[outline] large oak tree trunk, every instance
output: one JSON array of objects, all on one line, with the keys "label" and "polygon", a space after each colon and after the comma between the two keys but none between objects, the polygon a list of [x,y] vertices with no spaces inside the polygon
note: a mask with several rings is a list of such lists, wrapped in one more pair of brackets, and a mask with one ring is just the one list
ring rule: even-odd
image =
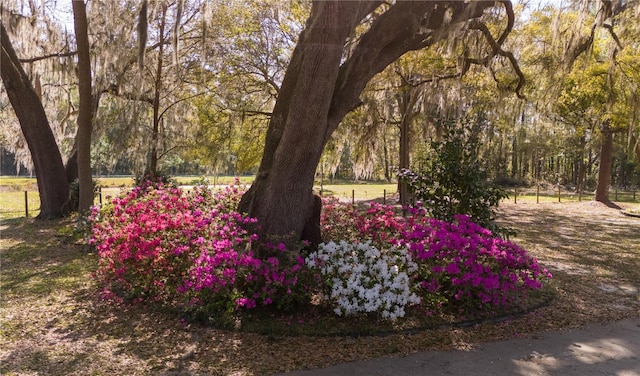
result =
[{"label": "large oak tree trunk", "polygon": [[11,104],[18,119],[32,157],[40,196],[40,213],[37,217],[46,219],[61,217],[68,213],[69,208],[64,205],[69,199],[69,184],[66,177],[65,169],[59,149],[52,132],[43,107],[33,86],[19,61],[16,53],[9,39],[4,25],[0,25],[0,36],[2,49],[0,63],[0,73]]},{"label": "large oak tree trunk", "polygon": [[300,236],[313,206],[312,188],[316,169],[325,144],[335,124],[330,123],[329,115],[343,52],[344,41],[352,30],[349,13],[344,3],[324,2],[314,3],[307,28],[301,35],[294,52],[280,91],[267,134],[265,149],[259,171],[249,191],[244,195],[239,209],[259,219],[262,234]]},{"label": "large oak tree trunk", "polygon": [[324,146],[344,116],[360,104],[359,95],[372,77],[408,51],[426,47],[448,37],[449,32],[457,28],[451,26],[480,16],[485,8],[495,6],[494,2],[475,2],[399,1],[375,19],[367,31],[359,37],[357,45],[345,55],[345,42],[362,20],[384,1],[314,1],[305,29],[301,34],[283,81],[266,136],[264,153],[256,179],[240,203],[239,210],[257,218],[261,227],[260,235],[292,235],[300,240],[306,225],[319,222],[310,213],[316,214],[312,192],[314,177]]}]

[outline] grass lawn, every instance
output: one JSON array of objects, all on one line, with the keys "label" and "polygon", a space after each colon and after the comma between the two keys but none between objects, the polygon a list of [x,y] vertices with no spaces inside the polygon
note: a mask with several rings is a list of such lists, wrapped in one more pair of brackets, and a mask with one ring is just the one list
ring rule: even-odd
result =
[{"label": "grass lawn", "polygon": [[[3,177],[0,180],[0,187],[4,187],[0,192],[0,219],[16,218],[25,216],[25,191],[27,191],[29,216],[34,217],[39,213],[39,199],[35,178],[25,178]],[[324,196],[331,195],[343,200],[351,200],[354,196],[355,200],[368,200],[376,198],[389,197],[396,193],[397,189],[396,184],[365,183],[357,184],[352,183],[346,184],[326,184],[322,186],[318,183],[313,188],[318,194],[322,188]],[[102,177],[96,179],[101,187],[103,199],[107,196],[116,196],[122,188],[131,187],[134,179],[130,177]],[[222,185],[231,184],[235,181],[235,177],[227,176],[215,177],[206,177],[210,184]],[[187,186],[196,184],[201,181],[201,177],[195,176],[188,176],[184,177],[177,177],[178,184]],[[240,183],[248,185],[254,180],[253,176],[239,177]],[[94,203],[99,203],[99,197],[97,196]]]},{"label": "grass lawn", "polygon": [[[16,177],[0,177],[0,219],[15,218],[25,216],[25,204],[24,191],[28,191],[28,201],[29,215],[35,217],[39,211],[39,200],[35,178]],[[322,185],[317,180],[313,190],[318,194],[322,190],[323,196],[333,196],[345,201],[350,201],[354,198],[356,201],[389,198],[397,193],[397,184],[362,182],[358,183],[350,182],[328,182]],[[537,193],[535,188],[521,189],[516,190],[512,188],[508,190],[509,198],[505,202],[534,202],[547,203],[558,202],[558,192],[551,190],[545,190]],[[132,177],[100,177],[95,179],[102,188],[103,198],[117,195],[121,188],[131,187],[134,181]],[[624,192],[611,189],[610,198],[615,202],[640,203],[640,192]],[[593,200],[593,194],[589,192],[581,194],[565,190],[561,192],[560,202],[568,202],[589,201]],[[231,184],[235,181],[236,177],[228,176],[210,176],[206,178],[210,184],[222,185]],[[196,176],[183,176],[176,178],[178,184],[187,186],[196,184],[202,181],[202,177]],[[239,178],[241,184],[251,184],[255,176],[244,176]],[[99,201],[99,197],[96,197],[96,205]]]},{"label": "grass lawn", "polygon": [[[477,342],[535,335],[542,330],[576,327],[588,323],[640,316],[640,236],[637,231],[640,219],[621,215],[619,211],[594,202],[577,203],[507,203],[501,207],[498,219],[519,231],[514,240],[523,246],[554,274],[554,298],[547,306],[506,322],[488,322],[469,327],[448,326],[379,335],[349,336],[319,336],[309,331],[306,335],[260,334],[239,330],[225,330],[183,321],[172,313],[149,306],[122,306],[99,300],[96,286],[90,275],[96,268],[96,255],[70,231],[71,220],[55,221],[39,221],[21,218],[4,220],[0,223],[0,256],[2,260],[0,315],[0,362],[3,375],[45,374],[49,375],[174,374],[241,375],[262,375],[296,369],[321,367],[326,365],[393,354],[399,355],[428,350],[462,348]],[[313,325],[333,327],[340,322],[310,317],[307,323],[269,321],[281,327]],[[377,326],[374,320],[360,324]]]}]

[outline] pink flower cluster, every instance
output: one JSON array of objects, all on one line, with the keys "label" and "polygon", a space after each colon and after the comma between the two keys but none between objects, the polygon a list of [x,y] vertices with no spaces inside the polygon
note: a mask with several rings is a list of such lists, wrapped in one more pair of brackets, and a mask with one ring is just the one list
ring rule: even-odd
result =
[{"label": "pink flower cluster", "polygon": [[[190,310],[205,312],[244,310],[267,306],[287,310],[309,303],[313,294],[320,292],[327,281],[299,255],[300,244],[277,241],[266,242],[248,229],[257,227],[255,219],[244,216],[235,211],[243,190],[235,185],[221,191],[214,191],[206,187],[195,187],[191,193],[161,184],[148,184],[123,193],[100,209],[94,208],[89,219],[92,227],[90,242],[99,254],[99,266],[94,275],[102,285],[104,297],[126,301],[156,301]],[[377,249],[404,249],[409,261],[418,265],[406,274],[410,282],[411,293],[419,298],[421,306],[429,313],[445,312],[468,315],[487,315],[525,301],[530,292],[541,287],[543,281],[552,276],[520,247],[500,238],[461,215],[449,223],[429,218],[424,210],[415,207],[406,218],[399,215],[392,206],[372,204],[365,210],[330,199],[325,199],[321,220],[324,240],[345,241],[355,244],[367,242]],[[387,267],[410,270],[404,264]]]},{"label": "pink flower cluster", "polygon": [[[160,301],[197,309],[201,307],[216,310],[231,310],[239,308],[253,308],[259,305],[268,305],[276,301],[295,300],[289,296],[298,294],[298,276],[302,267],[300,261],[287,259],[290,252],[281,252],[280,258],[272,257],[263,261],[253,256],[250,244],[258,240],[256,235],[247,231],[256,221],[234,211],[243,191],[236,185],[215,193],[206,187],[196,187],[192,193],[161,185],[147,185],[122,194],[102,209],[94,208],[91,216],[92,232],[90,243],[98,250],[99,266],[95,274],[103,287],[104,296],[131,301]],[[281,299],[281,295],[289,299]]]},{"label": "pink flower cluster", "polygon": [[503,307],[510,307],[525,301],[529,292],[541,288],[543,280],[552,278],[546,269],[541,268],[536,259],[529,256],[526,251],[514,243],[493,235],[490,231],[474,223],[465,215],[456,215],[453,224],[427,217],[425,209],[413,208],[406,218],[395,213],[394,207],[372,203],[366,212],[329,198],[325,203],[322,219],[323,230],[327,239],[342,239],[359,242],[370,241],[381,248],[390,245],[408,247],[413,261],[418,264],[418,270],[412,277],[415,292],[421,297],[423,307],[432,314],[443,309],[465,314],[488,315]]}]

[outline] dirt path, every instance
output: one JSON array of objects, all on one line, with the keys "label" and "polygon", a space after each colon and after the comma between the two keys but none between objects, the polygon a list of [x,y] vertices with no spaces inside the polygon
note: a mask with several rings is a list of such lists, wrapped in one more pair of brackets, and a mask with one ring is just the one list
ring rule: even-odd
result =
[{"label": "dirt path", "polygon": [[572,312],[563,319],[578,324],[589,322],[613,320],[640,314],[640,218],[622,215],[621,211],[596,202],[575,203],[530,203],[506,204],[500,207],[500,221],[517,229],[519,234],[513,239],[538,258],[554,275],[554,282],[561,296],[554,304],[565,305],[566,309],[557,311]]}]

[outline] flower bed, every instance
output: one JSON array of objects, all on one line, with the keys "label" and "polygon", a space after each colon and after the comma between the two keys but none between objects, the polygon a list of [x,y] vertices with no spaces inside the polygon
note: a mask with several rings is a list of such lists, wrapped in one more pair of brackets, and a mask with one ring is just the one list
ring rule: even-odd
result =
[{"label": "flower bed", "polygon": [[[524,250],[513,243],[494,236],[464,216],[458,216],[450,223],[428,218],[422,208],[413,209],[407,218],[395,214],[393,207],[373,204],[365,211],[333,200],[325,200],[321,221],[326,242],[304,259],[300,256],[301,244],[283,241],[265,241],[249,230],[256,226],[256,221],[234,211],[243,190],[235,185],[217,193],[205,187],[197,187],[190,193],[163,185],[145,185],[113,199],[101,209],[95,208],[89,220],[92,225],[91,243],[97,250],[100,261],[95,277],[100,281],[104,298],[130,302],[158,302],[187,311],[207,314],[248,312],[265,306],[282,311],[303,310],[311,305],[312,298],[339,316],[375,314],[377,318],[395,320],[405,316],[408,308],[426,315],[450,313],[464,317],[488,316],[504,309],[522,304],[530,292],[540,288],[543,281],[551,277]],[[260,259],[252,250],[260,243]]]}]

